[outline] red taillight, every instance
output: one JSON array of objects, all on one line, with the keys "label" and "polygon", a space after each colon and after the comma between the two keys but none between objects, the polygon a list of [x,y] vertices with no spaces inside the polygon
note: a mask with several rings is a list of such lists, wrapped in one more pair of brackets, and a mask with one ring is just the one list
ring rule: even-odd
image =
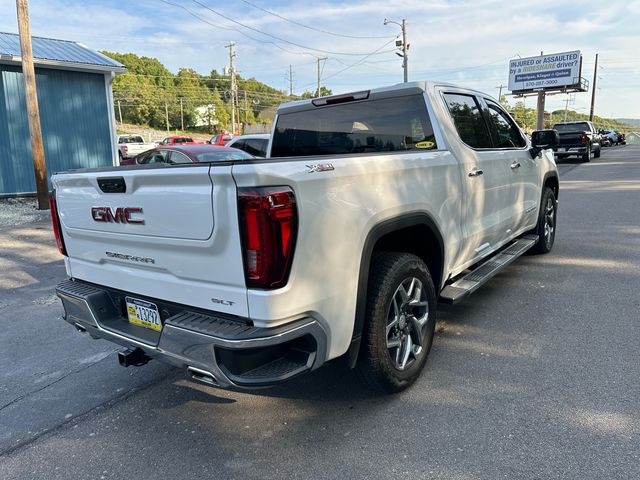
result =
[{"label": "red taillight", "polygon": [[50,210],[52,221],[54,234],[56,239],[57,246],[59,251],[62,255],[67,256],[67,254],[64,242],[62,235],[60,223],[57,210],[57,206],[55,194],[55,189],[49,195],[49,202]]},{"label": "red taillight", "polygon": [[122,147],[124,152],[127,153],[128,151],[128,146],[125,145]]},{"label": "red taillight", "polygon": [[246,281],[247,287],[271,289],[282,287],[286,284],[291,266],[297,233],[297,213],[294,192],[288,187],[266,187],[262,188],[240,188],[238,193],[240,222]]},{"label": "red taillight", "polygon": [[581,136],[581,144],[586,144],[587,142],[587,138],[586,133],[583,132]]}]

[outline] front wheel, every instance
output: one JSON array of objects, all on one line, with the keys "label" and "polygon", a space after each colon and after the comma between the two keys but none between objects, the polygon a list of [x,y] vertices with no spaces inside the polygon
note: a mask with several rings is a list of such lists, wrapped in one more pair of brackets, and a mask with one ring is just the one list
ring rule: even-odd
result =
[{"label": "front wheel", "polygon": [[557,201],[554,193],[552,189],[548,187],[544,187],[542,195],[541,205],[539,214],[538,223],[534,232],[538,237],[538,241],[531,249],[531,253],[547,253],[551,251],[555,240],[557,219]]},{"label": "front wheel", "polygon": [[600,158],[601,154],[601,146],[598,146],[598,147],[594,154],[594,158]]},{"label": "front wheel", "polygon": [[365,329],[363,333],[363,343],[357,367],[360,374],[368,384],[376,389],[391,393],[404,390],[416,381],[424,367],[432,344],[435,327],[436,303],[436,294],[429,270],[422,259],[414,255],[406,253],[384,252],[376,254],[373,260],[369,280]]}]

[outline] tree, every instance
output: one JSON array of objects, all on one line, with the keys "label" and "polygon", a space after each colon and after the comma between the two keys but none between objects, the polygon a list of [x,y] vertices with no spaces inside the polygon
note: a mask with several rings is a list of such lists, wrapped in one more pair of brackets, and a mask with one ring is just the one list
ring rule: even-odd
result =
[{"label": "tree", "polygon": [[[317,96],[315,91],[313,92],[305,91],[301,96],[301,98],[305,99],[316,98]],[[320,95],[318,96],[328,96],[332,95],[332,91],[326,87],[322,86],[320,88]]]}]

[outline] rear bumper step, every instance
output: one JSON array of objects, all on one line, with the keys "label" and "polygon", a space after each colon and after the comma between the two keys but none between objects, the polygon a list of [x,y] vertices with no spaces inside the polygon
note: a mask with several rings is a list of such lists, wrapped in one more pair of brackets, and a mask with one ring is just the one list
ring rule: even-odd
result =
[{"label": "rear bumper step", "polygon": [[538,240],[538,235],[525,235],[515,241],[506,248],[491,257],[472,271],[443,289],[440,295],[440,302],[447,304],[453,304],[457,303],[475,291],[503,269],[529,250]]},{"label": "rear bumper step", "polygon": [[162,316],[162,330],[157,332],[128,323],[123,299],[130,294],[96,286],[75,280],[67,280],[58,285],[56,292],[62,301],[65,312],[63,319],[95,338],[103,338],[126,347],[117,354],[122,366],[137,366],[145,364],[152,358],[158,358],[186,370],[194,380],[222,387],[257,387],[277,384],[321,366],[326,359],[327,339],[324,331],[317,321],[311,318],[304,318],[283,326],[271,328],[257,328],[240,319],[224,318],[153,299],[147,299],[157,304]]}]

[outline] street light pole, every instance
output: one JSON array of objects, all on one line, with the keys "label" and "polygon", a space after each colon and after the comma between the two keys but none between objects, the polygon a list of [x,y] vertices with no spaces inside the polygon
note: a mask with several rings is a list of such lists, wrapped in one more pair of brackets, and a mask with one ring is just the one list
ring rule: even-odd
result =
[{"label": "street light pole", "polygon": [[396,53],[404,59],[402,64],[404,76],[404,82],[407,83],[408,81],[408,52],[409,48],[408,37],[407,33],[408,29],[407,23],[406,19],[402,19],[401,23],[393,20],[389,20],[385,18],[383,23],[386,25],[390,23],[396,24],[401,27],[402,31],[402,41],[396,41],[396,47],[402,47],[402,54]]}]

